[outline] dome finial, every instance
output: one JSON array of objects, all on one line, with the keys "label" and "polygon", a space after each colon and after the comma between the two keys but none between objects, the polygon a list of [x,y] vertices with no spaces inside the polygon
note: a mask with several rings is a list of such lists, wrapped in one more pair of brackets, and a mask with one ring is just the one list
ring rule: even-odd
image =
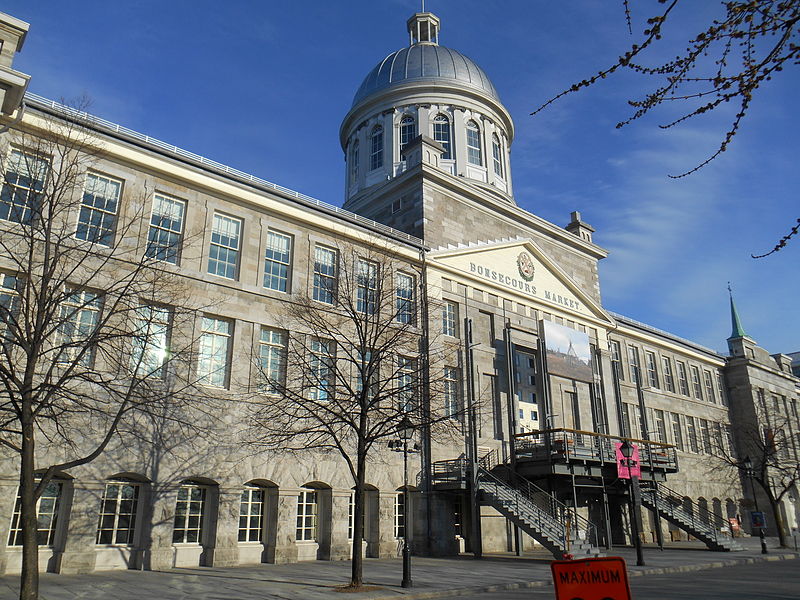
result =
[{"label": "dome finial", "polygon": [[429,12],[425,12],[425,5],[424,0],[422,2],[422,12],[416,13],[407,21],[407,26],[410,38],[410,45],[421,44],[427,44],[438,45],[438,36],[440,28],[440,18]]}]

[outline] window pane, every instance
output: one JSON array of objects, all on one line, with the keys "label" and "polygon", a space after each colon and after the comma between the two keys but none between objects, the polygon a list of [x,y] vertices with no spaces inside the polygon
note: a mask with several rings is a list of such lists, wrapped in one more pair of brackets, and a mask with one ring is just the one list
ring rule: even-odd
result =
[{"label": "window pane", "polygon": [[121,188],[121,182],[95,173],[88,173],[85,184],[83,198],[76,231],[76,238],[108,246],[112,246],[113,242],[117,211]]},{"label": "window pane", "polygon": [[148,245],[145,253],[148,257],[174,264],[178,263],[180,254],[183,231],[184,216],[186,203],[181,200],[167,197],[156,193],[154,196],[150,227],[148,234]]}]

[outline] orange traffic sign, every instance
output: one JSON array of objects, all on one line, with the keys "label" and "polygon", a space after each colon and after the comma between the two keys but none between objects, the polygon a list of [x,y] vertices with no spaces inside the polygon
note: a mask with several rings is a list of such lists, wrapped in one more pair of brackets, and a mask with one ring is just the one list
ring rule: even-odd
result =
[{"label": "orange traffic sign", "polygon": [[621,557],[604,557],[562,561],[553,561],[551,564],[556,600],[631,600],[631,597],[625,562]]}]

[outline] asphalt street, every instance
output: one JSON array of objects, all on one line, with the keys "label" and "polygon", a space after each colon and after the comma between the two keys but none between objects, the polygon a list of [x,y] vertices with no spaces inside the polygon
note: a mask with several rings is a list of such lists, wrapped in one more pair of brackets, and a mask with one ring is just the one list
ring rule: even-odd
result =
[{"label": "asphalt street", "polygon": [[[746,565],[667,575],[650,575],[630,578],[632,600],[639,600],[800,600],[800,564],[795,560],[790,560]],[[548,587],[487,593],[466,597],[462,600],[554,600],[553,586]]]}]

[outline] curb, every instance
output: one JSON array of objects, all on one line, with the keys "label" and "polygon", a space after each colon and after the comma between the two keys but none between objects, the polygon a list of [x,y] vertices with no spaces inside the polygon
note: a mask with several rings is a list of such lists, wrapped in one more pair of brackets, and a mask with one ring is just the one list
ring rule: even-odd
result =
[{"label": "curb", "polygon": [[[459,588],[416,593],[395,593],[390,595],[372,596],[368,600],[425,600],[439,598],[458,597],[510,590],[535,588],[551,586],[551,581],[547,580],[534,581]],[[660,575],[691,572],[760,563],[797,559],[799,555],[795,553],[782,553],[759,557],[752,557],[722,561],[718,561],[682,566],[645,568],[634,571],[628,567],[628,577],[637,577],[649,575]]]}]

